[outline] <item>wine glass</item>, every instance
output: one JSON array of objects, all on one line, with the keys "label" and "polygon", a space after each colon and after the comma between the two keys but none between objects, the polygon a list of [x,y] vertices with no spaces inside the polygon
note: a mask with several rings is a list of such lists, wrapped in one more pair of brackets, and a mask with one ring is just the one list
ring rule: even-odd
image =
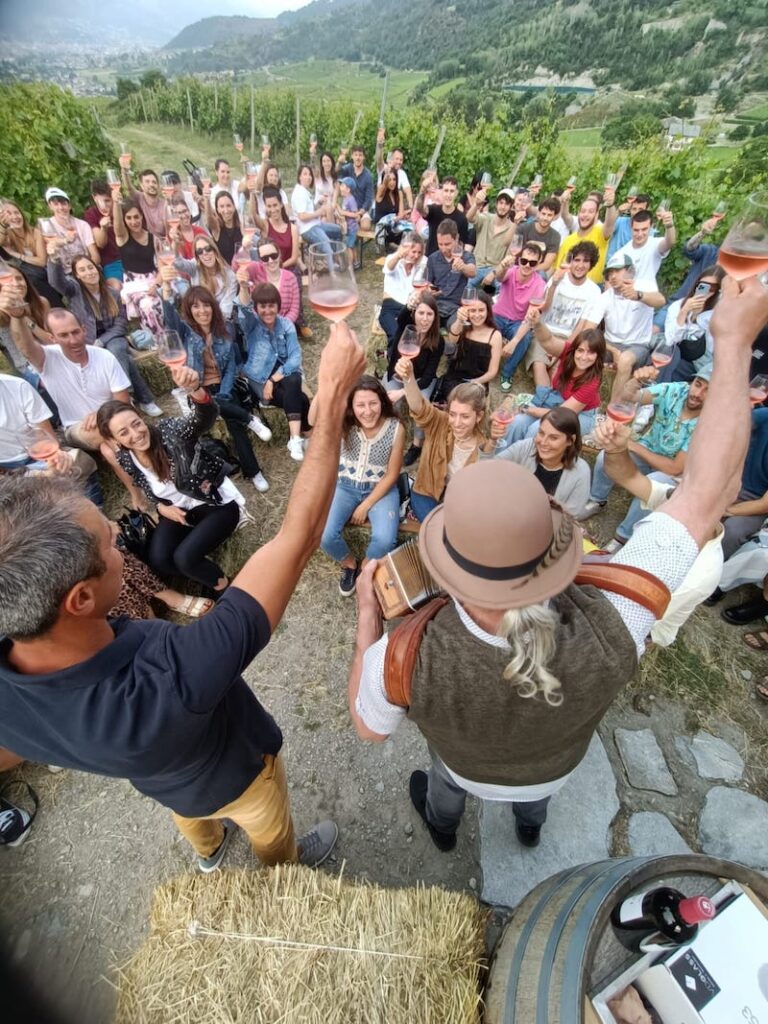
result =
[{"label": "wine glass", "polygon": [[428,283],[426,262],[424,260],[416,266],[413,272],[412,283],[413,290],[420,294],[427,288]]},{"label": "wine glass", "polygon": [[249,266],[252,261],[250,250],[250,246],[245,244],[245,236],[244,236],[242,246],[237,251],[234,257],[234,262],[238,271]]},{"label": "wine glass", "polygon": [[312,132],[309,137],[309,141],[311,146],[316,146],[318,141],[316,133]]},{"label": "wine glass", "polygon": [[483,172],[481,179],[480,186],[483,190],[487,190],[492,184],[492,175],[488,172]]},{"label": "wine glass", "polygon": [[[513,398],[508,397],[503,399],[500,405],[491,413],[491,418],[495,421],[506,427],[514,420],[516,413]],[[496,447],[502,447],[505,443],[505,436],[495,442]]]},{"label": "wine glass", "polygon": [[660,202],[658,206],[656,211],[657,219],[661,219],[662,214],[668,212],[671,204],[669,198],[665,197]]},{"label": "wine glass", "polygon": [[120,174],[113,168],[108,168],[106,171],[106,180],[111,189],[121,184]]},{"label": "wine glass", "polygon": [[238,133],[233,133],[233,142],[234,146],[238,151],[242,152],[243,148],[243,143],[241,137]]},{"label": "wine glass", "polygon": [[672,352],[670,348],[665,345],[659,345],[651,354],[651,364],[657,369],[661,369],[669,364],[672,358]]},{"label": "wine glass", "polygon": [[565,188],[572,189],[576,186],[577,182],[577,176],[574,175],[568,178],[567,184]]},{"label": "wine glass", "polygon": [[608,404],[606,411],[609,418],[618,423],[623,424],[628,424],[634,419],[637,412],[637,403],[631,402],[615,401]]},{"label": "wine glass", "polygon": [[211,182],[210,176],[205,167],[200,166],[202,167],[198,167],[198,175],[201,181],[204,190],[210,188]]},{"label": "wine glass", "polygon": [[636,199],[639,190],[637,185],[633,184],[627,192],[626,198],[628,202],[632,202]]},{"label": "wine glass", "polygon": [[156,334],[155,341],[158,358],[165,364],[169,366],[183,366],[187,360],[187,354],[178,332],[171,330],[162,330]]},{"label": "wine glass", "polygon": [[464,252],[464,244],[459,238],[453,243],[452,252],[452,256],[454,259],[462,257]]},{"label": "wine glass", "polygon": [[757,375],[750,380],[749,387],[749,394],[750,400],[753,406],[757,406],[763,404],[768,396],[768,376],[762,375]]},{"label": "wine glass", "polygon": [[524,240],[522,234],[518,233],[513,235],[508,248],[509,255],[510,255],[516,259],[518,258],[523,248]]},{"label": "wine glass", "polygon": [[717,204],[711,215],[712,219],[718,222],[722,220],[727,212],[727,204],[721,200]]},{"label": "wine glass", "polygon": [[358,289],[353,270],[350,252],[343,242],[334,240],[321,244],[313,244],[308,249],[308,273],[309,281],[308,290],[310,305],[318,314],[335,323],[342,321],[355,310],[358,300]]},{"label": "wine glass", "polygon": [[173,194],[175,187],[175,183],[171,175],[165,173],[161,175],[161,191],[165,199],[169,200]]},{"label": "wine glass", "polygon": [[257,184],[259,164],[252,162],[248,162],[246,166],[246,185],[249,190],[254,190]]},{"label": "wine glass", "polygon": [[270,142],[269,135],[265,133],[261,135],[261,139],[262,147],[270,147]]},{"label": "wine glass", "polygon": [[[21,430],[17,436],[29,458],[36,462],[45,462],[50,464],[60,451],[60,445],[57,437],[47,430],[38,425],[30,424]],[[68,475],[75,479],[79,478],[81,474],[79,467],[72,465],[68,471]]]},{"label": "wine glass", "polygon": [[4,260],[5,259],[0,258],[0,288],[9,283],[13,276],[13,267]]},{"label": "wine glass", "polygon": [[536,173],[534,177],[532,183],[533,186],[540,187],[543,182],[543,177],[540,173]]},{"label": "wine glass", "polygon": [[[154,238],[156,258],[159,266],[171,266],[174,262],[176,255],[173,244],[167,239],[158,236]],[[179,222],[177,218],[176,222],[177,226]]]},{"label": "wine glass", "polygon": [[414,359],[419,355],[420,347],[418,340],[418,335],[415,327],[411,325],[407,325],[402,332],[398,345],[398,352],[403,358]]},{"label": "wine glass", "polygon": [[467,284],[461,296],[461,305],[468,306],[474,303],[477,299],[478,295],[477,288],[471,284]]},{"label": "wine glass", "polygon": [[768,270],[768,191],[754,193],[748,197],[745,206],[731,225],[720,249],[718,261],[727,273],[739,281]]}]

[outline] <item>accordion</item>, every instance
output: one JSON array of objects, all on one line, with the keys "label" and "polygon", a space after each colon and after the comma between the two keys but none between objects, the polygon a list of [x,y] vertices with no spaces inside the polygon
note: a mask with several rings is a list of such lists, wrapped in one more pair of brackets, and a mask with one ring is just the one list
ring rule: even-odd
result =
[{"label": "accordion", "polygon": [[441,593],[442,589],[432,577],[420,558],[417,539],[411,539],[381,559],[373,577],[373,587],[385,619],[389,620],[409,613]]}]

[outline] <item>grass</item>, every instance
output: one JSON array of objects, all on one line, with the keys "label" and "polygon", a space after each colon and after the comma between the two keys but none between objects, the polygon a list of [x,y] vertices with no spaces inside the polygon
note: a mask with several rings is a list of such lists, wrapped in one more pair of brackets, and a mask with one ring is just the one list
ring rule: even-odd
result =
[{"label": "grass", "polygon": [[560,139],[567,148],[587,148],[594,149],[600,147],[600,140],[601,130],[598,126],[589,128],[581,128],[565,130],[560,133]]},{"label": "grass", "polygon": [[738,116],[740,120],[745,120],[759,122],[768,120],[768,101],[759,105],[740,112]]},{"label": "grass", "polygon": [[[380,101],[384,84],[383,78],[360,65],[339,60],[316,60],[292,64],[269,65],[266,70],[261,70],[251,75],[250,80],[261,88],[292,89],[298,93],[317,97],[320,85],[325,99],[344,99],[364,103]],[[388,92],[388,104],[396,108],[404,107],[411,91],[428,76],[426,71],[404,71],[391,69]]]}]

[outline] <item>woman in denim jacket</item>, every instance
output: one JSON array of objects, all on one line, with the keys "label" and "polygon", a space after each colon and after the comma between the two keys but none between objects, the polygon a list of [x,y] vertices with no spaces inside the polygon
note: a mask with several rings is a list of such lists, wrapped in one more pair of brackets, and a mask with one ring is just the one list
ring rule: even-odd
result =
[{"label": "woman in denim jacket", "polygon": [[233,390],[237,371],[237,348],[233,343],[218,302],[209,290],[201,286],[192,286],[181,299],[180,315],[172,300],[171,280],[163,280],[163,307],[166,327],[179,333],[187,353],[187,364],[199,374],[204,388],[215,398],[232,440],[244,476],[250,479],[257,491],[264,492],[269,486],[260,468],[248,435],[249,430],[263,441],[271,440],[271,432],[261,419],[247,410],[238,400]]},{"label": "woman in denim jacket", "polygon": [[281,304],[280,292],[274,285],[267,283],[257,285],[249,296],[249,279],[247,268],[238,271],[239,292],[236,306],[240,325],[246,340],[247,353],[243,371],[258,402],[274,404],[283,409],[287,417],[289,430],[288,452],[295,461],[302,461],[304,449],[302,435],[307,436],[311,429],[307,416],[309,409],[309,400],[302,390],[302,365],[301,352],[294,323],[279,315]]}]

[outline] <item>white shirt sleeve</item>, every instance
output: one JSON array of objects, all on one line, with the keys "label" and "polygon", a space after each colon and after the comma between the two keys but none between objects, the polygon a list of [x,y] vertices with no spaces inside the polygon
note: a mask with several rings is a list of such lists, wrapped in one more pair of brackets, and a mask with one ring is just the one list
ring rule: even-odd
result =
[{"label": "white shirt sleeve", "polygon": [[[109,357],[103,360],[106,374],[109,382],[110,389],[113,393],[130,389],[131,385],[128,377],[112,353],[104,349],[97,350],[101,356]],[[93,358],[92,351],[88,358]]]},{"label": "white shirt sleeve", "polygon": [[364,655],[358,694],[355,705],[357,713],[368,729],[381,735],[391,735],[397,728],[406,716],[406,709],[392,704],[387,700],[384,679],[384,662],[388,639],[386,632],[377,642],[367,649]]},{"label": "white shirt sleeve", "polygon": [[52,416],[51,411],[37,391],[25,380],[20,382],[19,395],[25,419],[28,424],[35,424],[49,420]]},{"label": "white shirt sleeve", "polygon": [[[699,554],[698,545],[682,523],[661,511],[657,511],[637,524],[630,539],[611,560],[611,563],[637,567],[651,573],[664,583],[672,593],[680,587]],[[653,614],[638,603],[614,593],[603,591],[604,596],[616,608],[635,642],[638,658],[645,652],[645,641],[655,621]]]}]

